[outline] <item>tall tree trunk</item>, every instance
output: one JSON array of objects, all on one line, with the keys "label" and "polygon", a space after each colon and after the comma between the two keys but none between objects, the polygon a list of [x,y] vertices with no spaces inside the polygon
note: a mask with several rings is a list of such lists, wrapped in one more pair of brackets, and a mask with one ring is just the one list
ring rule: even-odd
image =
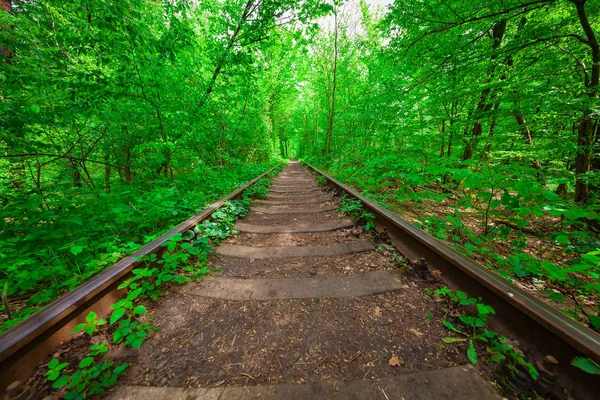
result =
[{"label": "tall tree trunk", "polygon": [[[473,127],[471,133],[466,142],[462,158],[463,161],[469,160],[473,157],[474,151],[479,141],[483,131],[482,120],[486,113],[492,109],[493,105],[487,101],[489,95],[491,91],[491,87],[487,86],[482,92],[475,110]],[[493,52],[491,58],[493,64],[490,69],[488,78],[486,84],[489,84],[493,78],[495,69],[495,61],[497,57],[495,51],[500,45],[503,39],[506,28],[507,21],[505,19],[494,24],[492,31],[492,37],[493,41],[492,48]]]},{"label": "tall tree trunk", "polygon": [[309,150],[312,146],[310,138],[309,125],[309,120],[310,116],[307,108],[305,118],[305,134],[306,146]]},{"label": "tall tree trunk", "polygon": [[165,175],[169,176],[172,183],[174,179],[174,176],[171,159],[171,154],[170,150],[167,146],[168,141],[163,121],[162,114],[160,110],[160,95],[158,95],[158,99],[159,103],[155,106],[156,110],[157,118],[159,122],[159,128],[162,142],[165,146],[164,153],[165,158],[165,162],[161,165],[159,171],[164,170]]},{"label": "tall tree trunk", "polygon": [[[524,142],[532,148],[535,148],[535,144],[534,142],[532,133],[528,125],[523,112],[520,99],[520,94],[518,90],[514,90],[513,92],[515,96],[514,105],[513,116],[519,127],[519,130],[524,140]],[[532,161],[532,167],[536,169],[541,169],[541,163],[537,158]]]},{"label": "tall tree trunk", "polygon": [[490,150],[491,152],[492,142],[495,133],[495,129],[497,122],[497,114],[500,104],[499,98],[494,104],[492,118],[490,124],[488,135],[488,140],[484,149],[481,156],[481,160],[487,160]]},{"label": "tall tree trunk", "polygon": [[317,142],[318,134],[318,123],[319,121],[318,108],[316,96],[315,95],[314,112],[314,117],[313,136],[313,140],[314,146],[313,150],[316,149],[318,150],[318,140]]},{"label": "tall tree trunk", "polygon": [[109,193],[111,188],[111,182],[110,184],[111,174],[111,167],[109,164],[110,159],[110,155],[107,150],[105,154],[104,160],[105,164],[104,175],[104,192]]},{"label": "tall tree trunk", "polygon": [[72,158],[69,158],[69,168],[73,171],[71,172],[72,176],[72,183],[73,187],[78,188],[82,187],[82,178],[81,173],[78,168],[76,160]]},{"label": "tall tree trunk", "polygon": [[[595,125],[597,121],[591,109],[585,109],[578,123],[577,134],[577,152],[575,158],[576,183],[575,188],[575,201],[580,202],[585,202],[589,196],[589,185],[582,176],[590,171],[592,162],[592,146],[594,139]],[[596,99],[598,95],[598,91],[600,76],[600,46],[594,31],[589,21],[585,8],[586,0],[571,0],[575,5],[580,23],[587,39],[586,44],[590,47],[592,59],[587,87],[588,96],[592,99]]]},{"label": "tall tree trunk", "polygon": [[445,120],[442,120],[441,127],[441,132],[442,138],[440,150],[440,158],[442,158],[444,157],[445,149],[445,135],[446,129]]},{"label": "tall tree trunk", "polygon": [[326,150],[327,154],[331,153],[331,146],[333,131],[335,112],[335,104],[337,84],[337,73],[338,51],[338,25],[337,10],[334,9],[334,56],[333,61],[331,101],[330,105],[329,120],[327,133],[326,140]]},{"label": "tall tree trunk", "polygon": [[585,202],[589,195],[589,184],[584,181],[581,175],[589,172],[591,168],[592,158],[592,147],[594,127],[594,122],[589,115],[584,115],[579,121],[577,136],[577,152],[575,160],[576,183],[575,188],[575,201],[580,202]]},{"label": "tall tree trunk", "polygon": [[[4,12],[11,13],[12,13],[12,0],[0,0],[0,6]],[[7,45],[3,44],[0,44],[0,54],[2,54],[5,58],[9,59],[13,57],[13,52],[9,49]],[[4,27],[5,26],[0,26],[0,30],[9,29],[7,30],[12,30],[13,28],[12,26]]]},{"label": "tall tree trunk", "polygon": [[[533,148],[535,147],[533,136],[525,117],[522,106],[521,97],[519,89],[514,89],[512,92],[514,96],[513,105],[513,116],[519,127],[519,130],[526,144]],[[520,33],[526,24],[527,22],[527,17],[522,17],[517,31],[518,33],[516,39],[520,38]],[[536,169],[541,169],[541,164],[538,159],[533,159],[531,166]],[[506,64],[512,69],[514,62],[512,55],[509,55]],[[540,112],[541,102],[537,108],[536,114]]]}]

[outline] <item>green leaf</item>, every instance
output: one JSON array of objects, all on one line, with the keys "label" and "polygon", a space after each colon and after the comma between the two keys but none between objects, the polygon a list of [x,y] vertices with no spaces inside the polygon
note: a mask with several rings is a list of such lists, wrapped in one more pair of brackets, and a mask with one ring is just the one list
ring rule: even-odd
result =
[{"label": "green leaf", "polygon": [[470,362],[474,365],[476,365],[478,360],[478,357],[477,352],[474,346],[473,341],[469,341],[469,346],[467,350],[467,356]]},{"label": "green leaf", "polygon": [[565,244],[569,243],[569,238],[565,235],[559,235],[561,236],[557,236],[555,240],[558,244]]},{"label": "green leaf", "polygon": [[572,365],[580,369],[589,374],[600,375],[600,366],[592,360],[588,358],[576,357],[571,361],[571,365]]},{"label": "green leaf", "polygon": [[477,305],[478,313],[483,315],[494,314],[495,314],[495,310],[490,306],[485,304],[479,303]]},{"label": "green leaf", "polygon": [[81,253],[84,249],[84,247],[77,245],[75,245],[71,247],[70,250],[72,254],[77,255]]},{"label": "green leaf", "polygon": [[464,332],[463,332],[458,329],[450,322],[445,320],[441,320],[442,323],[445,327],[454,332],[464,334]]},{"label": "green leaf", "polygon": [[110,319],[110,325],[114,324],[116,322],[125,314],[126,310],[125,308],[121,308],[117,309],[111,314]]},{"label": "green leaf", "polygon": [[126,363],[122,364],[118,365],[120,366],[115,367],[113,371],[115,375],[119,375],[125,371],[131,364],[129,363]]},{"label": "green leaf", "polygon": [[90,323],[96,320],[97,316],[98,315],[94,312],[92,311],[86,316],[86,320],[89,324]]},{"label": "green leaf", "polygon": [[476,251],[479,249],[476,246],[471,243],[466,242],[464,246],[467,250],[472,251]]},{"label": "green leaf", "polygon": [[590,315],[588,318],[592,327],[599,329],[600,327],[600,316],[596,315]]},{"label": "green leaf", "polygon": [[86,328],[87,324],[86,323],[82,323],[78,325],[70,332],[73,334],[80,332]]},{"label": "green leaf", "polygon": [[85,368],[89,366],[93,363],[94,359],[93,357],[87,357],[83,359],[82,359],[80,363],[79,364],[79,368]]},{"label": "green leaf", "polygon": [[134,308],[134,313],[137,315],[142,315],[147,313],[147,312],[146,308],[142,305],[139,305]]},{"label": "green leaf", "polygon": [[129,293],[126,299],[127,301],[131,301],[135,299],[143,292],[143,288],[139,288]]},{"label": "green leaf", "polygon": [[68,363],[64,362],[66,363],[62,363],[58,365],[57,365],[55,369],[59,371],[63,370],[65,368],[70,364]]},{"label": "green leaf", "polygon": [[456,338],[450,337],[445,337],[447,338],[442,338],[442,341],[446,343],[454,343],[466,341],[467,339]]},{"label": "green leaf", "polygon": [[50,381],[55,381],[60,375],[60,371],[54,370],[49,370],[45,374],[49,382]]},{"label": "green leaf", "polygon": [[553,301],[559,302],[561,303],[565,301],[565,296],[559,293],[553,293],[549,295],[548,298],[549,299]]},{"label": "green leaf", "polygon": [[70,376],[66,375],[64,375],[59,378],[59,379],[55,381],[52,385],[53,388],[60,388],[66,385],[70,380]]},{"label": "green leaf", "polygon": [[143,343],[144,342],[144,338],[138,337],[131,343],[131,347],[135,349],[139,349]]},{"label": "green leaf", "polygon": [[587,214],[587,211],[583,209],[578,208],[575,208],[567,210],[564,213],[565,217],[571,220],[575,220],[580,218],[584,218]]}]

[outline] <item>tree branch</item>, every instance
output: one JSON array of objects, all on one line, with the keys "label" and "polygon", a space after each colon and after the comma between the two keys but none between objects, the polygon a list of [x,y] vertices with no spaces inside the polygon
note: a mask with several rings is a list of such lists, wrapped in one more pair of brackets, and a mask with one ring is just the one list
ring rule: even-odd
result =
[{"label": "tree branch", "polygon": [[[412,47],[426,36],[450,30],[457,27],[470,23],[482,20],[496,17],[508,14],[515,10],[522,9],[522,11],[516,14],[511,16],[511,18],[517,15],[523,14],[542,7],[548,3],[554,2],[557,0],[537,0],[526,3],[523,3],[505,10],[490,13],[461,20],[462,21],[451,22],[446,26],[425,32],[418,37],[412,42],[409,45],[406,50],[407,53]],[[537,5],[537,7],[529,8],[526,7]]]}]

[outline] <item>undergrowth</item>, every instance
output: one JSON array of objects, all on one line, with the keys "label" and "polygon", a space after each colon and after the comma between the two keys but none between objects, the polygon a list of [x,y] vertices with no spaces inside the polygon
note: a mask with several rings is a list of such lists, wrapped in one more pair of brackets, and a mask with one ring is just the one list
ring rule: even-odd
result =
[{"label": "undergrowth", "polygon": [[344,194],[340,201],[340,212],[348,216],[359,224],[364,226],[367,231],[372,233],[376,233],[374,220],[375,216],[374,214],[365,210],[363,205],[361,201]]},{"label": "undergrowth", "polygon": [[[177,176],[174,182],[155,181],[152,185],[113,185],[110,194],[99,191],[92,194],[68,187],[53,192],[31,193],[26,197],[8,198],[2,207],[4,217],[0,224],[0,287],[3,291],[3,302],[0,306],[0,332],[13,326],[56,298],[72,289],[125,256],[131,254],[181,221],[198,212],[217,199],[268,168],[268,164],[250,164],[223,169],[217,168],[203,168],[186,175]],[[218,221],[213,220],[201,226],[203,233],[219,241],[228,231],[219,231]],[[249,191],[263,190],[260,183]],[[218,211],[215,219],[224,212]]]},{"label": "undergrowth", "polygon": [[[87,315],[85,322],[75,327],[73,333],[83,332],[88,335],[95,335],[101,326],[108,324],[112,329],[112,343],[132,348],[140,348],[155,328],[147,321],[142,318],[148,311],[142,302],[157,299],[164,294],[163,289],[164,285],[170,282],[182,284],[194,279],[200,279],[210,273],[206,265],[208,257],[221,241],[236,233],[232,228],[236,220],[247,215],[253,198],[264,196],[273,176],[279,172],[280,167],[245,191],[241,200],[227,201],[207,219],[190,231],[173,235],[163,244],[164,250],[160,256],[154,254],[138,258],[143,267],[134,269],[131,276],[120,285],[118,289],[127,289],[127,296],[110,306],[113,310],[108,320],[98,318],[94,311]],[[130,363],[125,363],[115,366],[106,355],[108,344],[104,343],[91,345],[89,353],[77,366],[72,366],[57,359],[51,359],[46,376],[53,388],[61,391],[67,400],[91,398],[103,394],[106,388],[113,386],[119,375],[125,372]]]},{"label": "undergrowth", "polygon": [[[465,292],[458,291],[454,292],[445,286],[433,292],[438,296],[449,299],[451,305],[457,312],[452,320],[442,319],[441,323],[449,330],[460,336],[443,338],[444,343],[465,344],[467,357],[472,364],[476,365],[481,357],[477,347],[483,347],[487,354],[487,359],[492,362],[504,365],[513,376],[520,369],[524,369],[534,381],[540,376],[537,370],[531,363],[526,361],[523,352],[507,338],[491,330],[488,326],[488,316],[496,314],[495,310],[490,306],[482,302],[482,298],[469,298]],[[473,312],[468,312],[469,308]]]},{"label": "undergrowth", "polygon": [[[551,189],[566,181],[562,179],[548,179],[540,181],[538,170],[517,164],[501,165],[475,170],[461,166],[457,167],[445,160],[433,160],[427,163],[415,165],[414,160],[402,160],[385,153],[358,159],[334,158],[328,170],[342,181],[359,189],[369,198],[385,207],[395,210],[416,209],[414,224],[439,239],[446,240],[459,251],[478,260],[507,279],[522,282],[543,299],[556,305],[564,313],[600,332],[600,305],[598,298],[600,291],[600,249],[595,231],[599,220],[600,205],[591,202],[585,205],[576,204],[560,196]],[[348,211],[353,212],[350,204]]]}]

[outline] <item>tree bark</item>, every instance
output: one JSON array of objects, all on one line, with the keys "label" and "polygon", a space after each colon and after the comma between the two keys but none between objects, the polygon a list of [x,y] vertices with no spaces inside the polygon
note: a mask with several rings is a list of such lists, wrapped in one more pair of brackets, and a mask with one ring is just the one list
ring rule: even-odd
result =
[{"label": "tree bark", "polygon": [[[12,13],[12,0],[0,0],[0,6],[4,12],[11,13]],[[4,57],[8,59],[12,58],[14,54],[10,50],[5,44],[1,44],[0,47],[0,52]],[[6,29],[11,30],[14,28],[11,26],[6,27],[0,26],[0,30]]]},{"label": "tree bark", "polygon": [[111,174],[111,167],[109,164],[110,159],[110,155],[107,150],[105,154],[104,160],[106,164],[105,166],[104,173],[104,192],[109,193],[111,188],[111,182],[110,184]]},{"label": "tree bark", "polygon": [[[486,87],[482,92],[475,110],[473,127],[470,136],[467,141],[463,153],[462,160],[464,161],[472,159],[474,151],[477,146],[483,130],[482,123],[481,121],[484,115],[492,109],[493,105],[487,101],[489,95],[491,91],[491,87]],[[503,39],[506,28],[507,21],[505,19],[494,24],[492,31],[492,40],[493,38],[492,50],[495,51],[500,45]],[[490,83],[493,77],[495,69],[495,65],[492,65],[486,84]],[[493,63],[497,57],[494,52],[491,57],[490,57]]]},{"label": "tree bark", "polygon": [[[585,202],[588,198],[590,194],[590,188],[589,184],[585,182],[582,176],[590,171],[592,162],[592,146],[594,139],[594,129],[596,122],[592,109],[585,109],[578,123],[577,136],[577,152],[575,158],[575,170],[576,174],[575,195],[575,201],[580,202]],[[590,48],[592,58],[590,78],[587,86],[587,95],[592,99],[597,98],[600,76],[600,47],[595,33],[589,21],[585,8],[586,0],[571,0],[575,5],[580,23],[587,39],[587,44]]]},{"label": "tree bark", "polygon": [[[124,158],[123,169],[125,177],[125,182],[127,183],[131,183],[132,181],[131,166],[131,147],[127,144],[124,150]],[[124,126],[121,128],[125,131],[128,129]]]},{"label": "tree bark", "polygon": [[489,153],[491,150],[492,140],[494,136],[495,132],[495,128],[497,123],[497,112],[499,108],[500,104],[500,100],[497,100],[494,104],[493,108],[493,112],[492,119],[490,123],[489,132],[488,136],[489,138],[481,157],[482,159],[487,160]]},{"label": "tree bark", "polygon": [[440,158],[443,158],[445,151],[445,135],[446,129],[445,120],[442,120],[441,127],[441,133],[442,137],[440,149]]},{"label": "tree bark", "polygon": [[329,116],[328,128],[326,138],[326,152],[327,154],[331,153],[331,146],[333,131],[335,112],[335,104],[337,84],[337,73],[338,51],[338,25],[337,10],[334,10],[334,52],[332,78],[332,85],[331,100]]}]

